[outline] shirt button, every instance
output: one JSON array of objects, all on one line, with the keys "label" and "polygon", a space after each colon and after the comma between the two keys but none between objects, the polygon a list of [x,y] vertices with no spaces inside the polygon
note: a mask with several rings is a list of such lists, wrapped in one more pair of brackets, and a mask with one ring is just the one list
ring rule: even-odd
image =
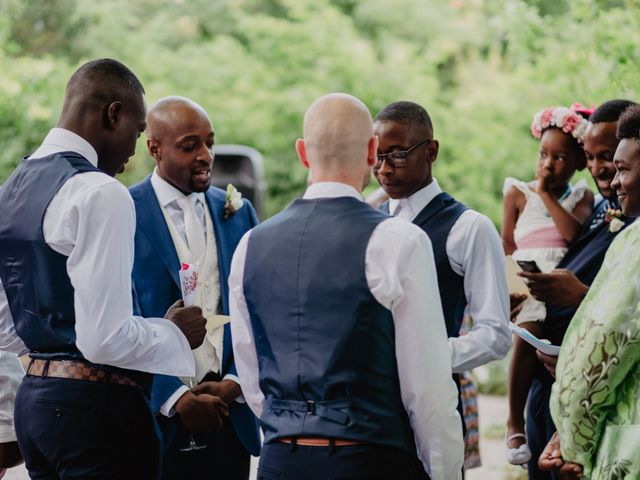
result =
[{"label": "shirt button", "polygon": [[209,283],[208,281],[204,283],[205,287],[208,288],[210,287],[210,281]]},{"label": "shirt button", "polygon": [[209,312],[213,309],[209,306],[207,306],[206,309],[207,312]]}]

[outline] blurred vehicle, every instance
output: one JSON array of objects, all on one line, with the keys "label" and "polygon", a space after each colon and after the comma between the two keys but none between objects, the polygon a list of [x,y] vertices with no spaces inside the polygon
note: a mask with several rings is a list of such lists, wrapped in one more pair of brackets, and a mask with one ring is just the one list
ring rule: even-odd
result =
[{"label": "blurred vehicle", "polygon": [[264,197],[266,186],[264,178],[263,157],[255,148],[241,145],[221,144],[214,147],[215,159],[213,166],[212,185],[225,189],[229,183],[233,184],[242,195],[252,203],[260,219],[264,219]]}]

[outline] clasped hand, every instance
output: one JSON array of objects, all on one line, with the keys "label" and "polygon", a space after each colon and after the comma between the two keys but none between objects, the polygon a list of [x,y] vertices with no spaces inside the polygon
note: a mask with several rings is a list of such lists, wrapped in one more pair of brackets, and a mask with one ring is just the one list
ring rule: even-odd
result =
[{"label": "clasped hand", "polygon": [[183,425],[192,433],[202,433],[221,429],[225,419],[229,414],[228,407],[241,393],[240,387],[234,380],[223,380],[219,381],[204,381],[185,394],[176,402],[175,409],[178,414]]},{"label": "clasped hand", "polygon": [[209,381],[203,382],[196,386],[193,390],[196,395],[207,394],[221,398],[225,403],[230,404],[240,396],[241,392],[240,386],[234,380],[223,380],[219,381]]},{"label": "clasped hand", "polygon": [[178,399],[175,405],[175,410],[178,415],[183,426],[190,432],[195,434],[208,432],[221,429],[223,425],[224,418],[228,416],[228,406],[220,397],[207,394],[201,394],[197,395],[191,391],[188,391]]},{"label": "clasped hand", "polygon": [[559,435],[555,432],[540,456],[538,460],[538,465],[541,470],[546,471],[555,471],[556,475],[562,480],[578,480],[582,478],[583,469],[581,465],[570,462],[565,462],[562,456]]}]

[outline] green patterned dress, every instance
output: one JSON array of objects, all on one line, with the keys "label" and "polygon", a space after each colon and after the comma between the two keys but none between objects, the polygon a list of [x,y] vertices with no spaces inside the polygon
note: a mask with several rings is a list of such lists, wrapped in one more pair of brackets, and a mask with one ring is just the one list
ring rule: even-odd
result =
[{"label": "green patterned dress", "polygon": [[584,466],[585,479],[640,480],[640,223],[636,221],[618,236],[610,246],[601,269],[570,325],[564,339],[557,367],[557,380],[553,387],[550,405],[553,418],[558,430],[564,459]]}]

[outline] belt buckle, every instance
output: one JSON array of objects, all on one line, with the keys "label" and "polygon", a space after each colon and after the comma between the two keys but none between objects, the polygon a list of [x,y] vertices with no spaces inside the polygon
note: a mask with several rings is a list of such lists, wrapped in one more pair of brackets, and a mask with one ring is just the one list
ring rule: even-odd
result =
[{"label": "belt buckle", "polygon": [[315,401],[311,400],[307,400],[306,404],[307,408],[307,409],[306,413],[310,415],[315,415],[316,413],[316,405]]}]

